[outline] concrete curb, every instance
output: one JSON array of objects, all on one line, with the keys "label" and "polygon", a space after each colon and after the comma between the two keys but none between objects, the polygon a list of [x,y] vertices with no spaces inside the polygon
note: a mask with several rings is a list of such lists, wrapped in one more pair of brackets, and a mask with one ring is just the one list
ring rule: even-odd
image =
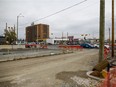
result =
[{"label": "concrete curb", "polygon": [[103,81],[105,79],[97,77],[90,75],[93,71],[88,71],[86,74],[87,76],[91,78],[99,81]]}]

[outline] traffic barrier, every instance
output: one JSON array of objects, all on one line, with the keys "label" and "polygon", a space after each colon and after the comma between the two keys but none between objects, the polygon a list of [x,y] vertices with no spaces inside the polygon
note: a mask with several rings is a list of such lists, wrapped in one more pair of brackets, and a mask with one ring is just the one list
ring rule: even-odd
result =
[{"label": "traffic barrier", "polygon": [[114,67],[112,67],[110,73],[111,73],[111,77],[110,84],[111,82],[111,87],[116,87],[116,66]]},{"label": "traffic barrier", "polygon": [[[100,85],[96,87],[116,87],[116,66],[111,67],[110,65],[109,68],[110,66],[109,70],[105,73],[104,77],[105,77],[103,81],[99,84]],[[108,63],[107,58],[108,54],[109,56],[110,50],[109,48],[104,48],[104,58],[105,60],[100,63],[93,68],[93,70],[98,70],[96,71],[102,72],[103,70],[101,69],[105,69],[105,65],[106,67]]]},{"label": "traffic barrier", "polygon": [[104,48],[104,59],[107,59],[108,54],[110,53],[110,49],[108,48]]},{"label": "traffic barrier", "polygon": [[107,72],[107,78],[106,76],[105,80],[103,80],[99,87],[116,87],[116,67],[114,67],[110,69],[110,72]]},{"label": "traffic barrier", "polygon": [[82,50],[84,48],[79,45],[59,45],[60,50],[61,49],[68,50],[80,50],[78,49]]},{"label": "traffic barrier", "polygon": [[[116,87],[116,69],[115,60],[114,60],[110,62],[107,67],[107,74],[105,78],[105,80],[103,80],[99,87]],[[114,63],[114,64],[113,65],[113,63]]]}]

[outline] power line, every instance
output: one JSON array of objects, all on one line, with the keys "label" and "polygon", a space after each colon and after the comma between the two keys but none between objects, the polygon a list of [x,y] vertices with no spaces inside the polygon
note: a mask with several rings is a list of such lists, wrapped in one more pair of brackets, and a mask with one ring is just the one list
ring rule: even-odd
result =
[{"label": "power line", "polygon": [[73,5],[63,9],[54,13],[44,17],[34,21],[34,22],[47,18],[57,14],[69,9],[76,6],[81,4],[85,2],[86,1],[88,0],[83,0],[85,1],[82,1]]},{"label": "power line", "polygon": [[[68,7],[56,12],[49,15],[41,18],[37,20],[33,21],[34,22],[39,21],[52,16],[62,12],[69,9],[81,4],[87,1],[88,0],[84,0],[80,2]],[[22,24],[24,25],[28,24],[27,22],[26,24]],[[22,25],[21,24],[21,26],[22,26]]]}]

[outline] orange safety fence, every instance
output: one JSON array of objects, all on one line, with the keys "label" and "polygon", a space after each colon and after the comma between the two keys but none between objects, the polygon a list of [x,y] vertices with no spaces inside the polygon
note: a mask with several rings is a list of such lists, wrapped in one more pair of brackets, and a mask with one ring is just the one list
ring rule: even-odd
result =
[{"label": "orange safety fence", "polygon": [[102,82],[99,87],[116,87],[116,66],[111,68],[110,67],[110,72],[107,72],[107,76]]},{"label": "orange safety fence", "polygon": [[[116,66],[112,67],[111,67],[109,72],[107,72],[107,76],[106,77],[101,83],[99,87],[116,87]],[[105,48],[104,51],[104,57],[106,60],[109,53],[110,53],[110,49],[109,48]]]},{"label": "orange safety fence", "polygon": [[81,49],[82,49],[84,48],[79,45],[59,45],[59,48],[64,49],[71,50],[78,49],[76,50]]},{"label": "orange safety fence", "polygon": [[106,60],[109,53],[110,53],[110,49],[108,48],[104,48],[104,57]]}]

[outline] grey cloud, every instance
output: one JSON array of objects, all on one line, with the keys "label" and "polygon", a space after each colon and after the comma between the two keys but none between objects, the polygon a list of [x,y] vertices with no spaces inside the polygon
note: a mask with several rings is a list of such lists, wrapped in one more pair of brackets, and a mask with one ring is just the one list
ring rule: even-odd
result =
[{"label": "grey cloud", "polygon": [[[16,16],[20,14],[21,13],[25,16],[24,18],[20,18],[19,21],[19,34],[21,38],[25,37],[25,27],[29,25],[34,21],[41,18],[58,11],[62,9],[72,5],[78,2],[83,1],[81,0],[0,0],[0,29],[1,35],[3,32],[3,28],[5,28],[5,25],[6,21],[9,25],[13,25],[16,24]],[[50,32],[56,33],[60,35],[61,35],[61,32],[78,33],[86,33],[99,32],[99,1],[95,0],[87,0],[87,2],[73,8],[61,13],[45,19],[43,20],[37,21],[34,23],[45,23],[50,25]],[[111,8],[111,0],[107,0],[106,3],[106,13],[108,17],[110,16]],[[108,27],[107,25],[106,27]],[[115,3],[116,5],[116,2]]]}]

